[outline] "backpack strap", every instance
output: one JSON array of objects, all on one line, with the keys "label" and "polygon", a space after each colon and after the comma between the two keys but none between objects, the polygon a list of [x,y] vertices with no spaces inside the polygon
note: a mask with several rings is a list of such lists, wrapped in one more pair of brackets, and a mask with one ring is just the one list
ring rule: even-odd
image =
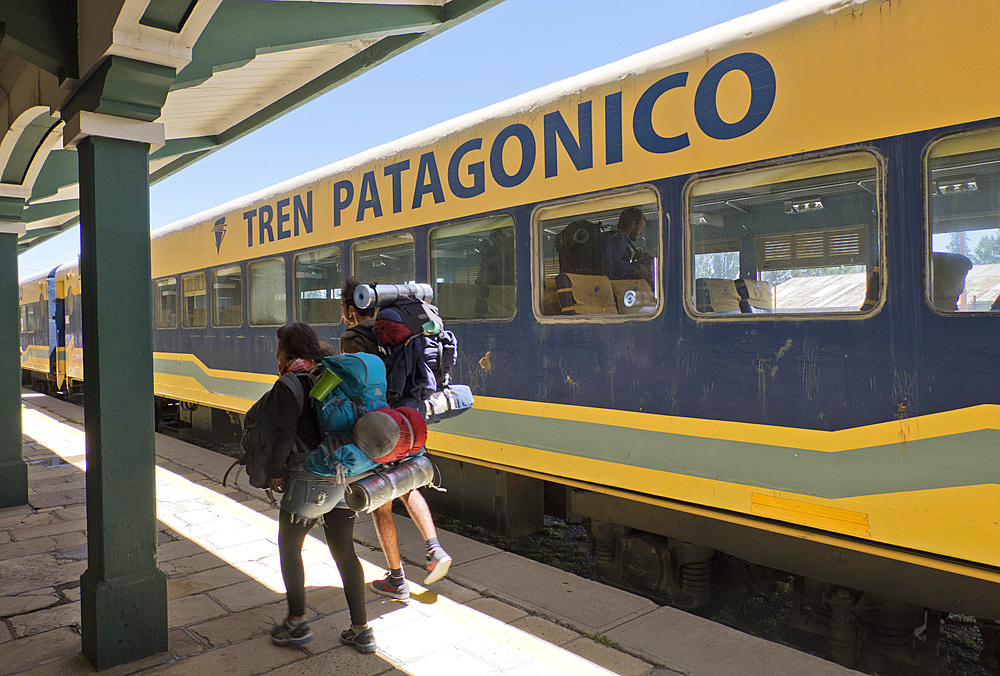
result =
[{"label": "backpack strap", "polygon": [[297,371],[286,373],[279,377],[279,381],[283,382],[293,395],[296,401],[297,408],[302,409],[305,395],[304,390],[299,374],[305,372]]},{"label": "backpack strap", "polygon": [[375,343],[377,343],[376,335],[372,326],[359,324],[348,329],[344,333],[345,337],[348,333],[353,333],[361,336]]},{"label": "backpack strap", "polygon": [[[297,407],[301,412],[305,402],[305,389],[302,382],[301,376],[309,377],[312,381],[312,373],[308,371],[296,371],[294,372],[288,372],[279,377],[279,381],[283,381],[293,395],[296,401]],[[296,449],[301,453],[308,453],[310,449],[306,445],[296,434],[294,441]]]}]

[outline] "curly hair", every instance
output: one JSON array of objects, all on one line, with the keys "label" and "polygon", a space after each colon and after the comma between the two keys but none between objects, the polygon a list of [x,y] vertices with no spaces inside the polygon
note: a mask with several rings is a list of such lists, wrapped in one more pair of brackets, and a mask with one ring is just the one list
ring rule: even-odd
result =
[{"label": "curly hair", "polygon": [[332,355],[334,351],[327,345],[320,340],[314,329],[305,323],[297,322],[280,327],[277,331],[278,347],[280,352],[290,359],[302,358],[320,361],[326,356]]}]

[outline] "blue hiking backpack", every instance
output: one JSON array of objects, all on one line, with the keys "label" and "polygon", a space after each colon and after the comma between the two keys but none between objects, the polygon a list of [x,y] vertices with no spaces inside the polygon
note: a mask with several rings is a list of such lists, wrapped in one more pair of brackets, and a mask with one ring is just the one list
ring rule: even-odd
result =
[{"label": "blue hiking backpack", "polygon": [[315,401],[321,431],[324,439],[320,446],[307,454],[305,469],[315,475],[340,477],[355,476],[379,466],[352,442],[353,425],[364,413],[387,406],[386,395],[386,373],[384,364],[378,356],[366,353],[349,353],[324,358],[323,366],[342,380],[324,398]]}]

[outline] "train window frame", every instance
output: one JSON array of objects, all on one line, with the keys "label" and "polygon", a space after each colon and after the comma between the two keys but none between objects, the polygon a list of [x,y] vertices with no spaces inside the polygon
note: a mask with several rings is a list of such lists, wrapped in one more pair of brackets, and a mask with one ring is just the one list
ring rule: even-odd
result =
[{"label": "train window frame", "polygon": [[[245,310],[241,312],[249,326],[260,327],[265,326],[284,326],[288,320],[288,299],[287,295],[288,277],[288,268],[286,258],[282,256],[272,256],[247,262],[245,287],[246,305]],[[255,290],[253,271],[255,266],[278,263],[282,272],[281,284],[280,305],[283,316],[279,321],[270,321],[264,322],[254,321],[254,300]]]},{"label": "train window frame", "polygon": [[[245,276],[241,265],[237,263],[214,268],[210,271],[211,309],[211,324],[213,328],[237,328],[242,326],[246,318],[246,285],[244,281]],[[220,319],[220,310],[217,278],[221,273],[234,274],[234,270],[238,275],[240,287],[239,294],[240,304],[239,323],[222,323]]]},{"label": "train window frame", "polygon": [[[434,302],[439,308],[442,318],[450,322],[511,322],[517,315],[517,270],[516,253],[517,235],[515,218],[510,214],[504,212],[447,223],[436,224],[427,231],[427,267],[429,280],[434,290]],[[435,268],[434,243],[436,233],[443,231],[452,231],[455,236],[480,232],[487,236],[502,228],[509,228],[511,236],[511,249],[510,253],[513,266],[513,279],[511,297],[511,311],[509,315],[478,317],[454,317],[449,315],[442,306],[438,286],[440,282]],[[509,286],[505,284],[496,286]]]},{"label": "train window frame", "polygon": [[[180,309],[180,324],[182,329],[203,329],[207,327],[208,323],[209,298],[206,273],[203,270],[198,272],[187,273],[180,276],[181,279],[179,300],[181,300]],[[204,316],[204,320],[200,323],[187,324],[188,312],[186,300],[189,296],[186,294],[187,280],[196,278],[201,276],[201,286],[204,291],[203,295],[205,299]]]},{"label": "train window frame", "polygon": [[[886,300],[885,247],[885,160],[877,150],[869,147],[857,147],[843,151],[783,158],[719,172],[691,175],[682,190],[683,290],[683,306],[686,314],[697,321],[713,322],[831,320],[857,321],[871,318],[881,311]],[[762,291],[748,283],[746,292],[736,287],[735,280],[717,278],[723,281],[734,282],[722,290],[727,298],[732,295],[735,309],[718,311],[698,310],[696,306],[696,275],[693,224],[696,218],[701,226],[712,215],[692,210],[692,196],[697,187],[712,182],[724,187],[719,193],[754,185],[772,185],[838,174],[852,166],[857,170],[875,169],[874,178],[858,182],[858,187],[873,195],[876,212],[873,223],[839,227],[805,228],[784,233],[771,233],[769,237],[752,243],[756,253],[769,242],[773,247],[781,244],[778,240],[786,236],[791,244],[793,236],[806,236],[805,246],[819,246],[817,234],[822,235],[823,245],[828,247],[830,236],[839,234],[845,237],[856,231],[867,235],[867,243],[862,236],[857,236],[858,256],[866,255],[868,260],[865,264],[865,296],[857,310],[841,310],[798,312],[782,312],[758,311],[764,300],[756,297]],[[785,200],[784,205],[787,215],[798,203]],[[740,293],[751,307],[740,311]],[[869,300],[868,296],[873,290],[878,292],[878,300]],[[827,164],[826,171],[809,170]],[[873,235],[877,242],[877,248],[870,245]],[[838,171],[831,171],[836,164],[844,168]],[[814,270],[838,266],[814,266]],[[772,294],[767,301],[769,305],[773,300]],[[737,210],[741,205],[729,205]]]},{"label": "train window frame", "polygon": [[[375,281],[379,283],[404,283],[415,280],[416,274],[416,239],[413,233],[408,231],[398,231],[356,241],[351,246],[351,266],[352,276],[358,278],[360,282],[366,284]],[[413,246],[412,269],[409,275],[404,275],[404,279],[393,281],[362,278],[358,270],[358,256],[359,252],[381,248],[380,243],[388,243],[394,240],[403,240],[409,237],[409,242]]]},{"label": "train window frame", "polygon": [[[1000,316],[1000,295],[995,296],[990,307],[980,310],[967,310],[970,278],[977,265],[993,265],[975,260],[965,254],[976,254],[975,251],[963,250],[968,230],[954,230],[951,234],[963,234],[958,252],[935,250],[935,236],[950,234],[945,230],[935,231],[935,205],[946,199],[960,201],[986,199],[970,193],[983,193],[980,187],[988,175],[985,169],[989,164],[1000,164],[1000,127],[991,126],[978,129],[943,135],[927,143],[922,156],[925,243],[923,257],[923,299],[928,308],[937,315],[951,317]],[[954,297],[955,310],[944,309],[940,304],[949,305],[948,298],[935,299],[934,270],[934,253],[941,253],[951,258],[948,267],[955,267],[960,259],[952,257],[962,255],[971,267],[963,271],[960,265],[949,274],[962,276],[962,291],[955,298],[953,289],[938,289],[938,295]],[[935,178],[935,170],[946,174],[963,165],[932,167],[933,160],[966,156],[971,158],[980,153],[977,165],[980,169],[975,172],[962,168],[944,184]],[[982,212],[969,212],[965,219],[971,225],[989,215]],[[978,228],[978,230],[997,230],[997,235],[988,235],[1000,239],[1000,228]],[[961,223],[963,212],[948,220]],[[981,154],[994,151],[996,159],[984,157]],[[978,304],[977,294],[972,294],[972,305]],[[994,194],[1000,199],[1000,187]],[[989,298],[981,303],[991,302]]]},{"label": "train window frame", "polygon": [[[180,293],[181,289],[176,276],[171,276],[158,279],[153,281],[154,299],[154,303],[153,307],[154,315],[154,326],[158,329],[175,329],[179,326],[180,312]],[[158,291],[159,287],[167,284],[172,284],[174,288],[176,307],[172,323],[167,323],[162,321],[161,308]],[[68,292],[67,297],[67,306],[69,312],[71,307],[69,301],[70,295]]]},{"label": "train window frame", "polygon": [[[345,280],[344,271],[345,265],[343,247],[339,245],[324,246],[297,252],[293,257],[292,265],[293,283],[293,315],[296,321],[307,323],[312,326],[335,326],[343,323],[343,313],[340,293]],[[304,300],[300,297],[299,278],[299,259],[303,257],[322,253],[332,251],[337,253],[339,272],[339,280],[333,288],[330,300],[336,308],[337,321],[311,321],[300,312],[300,301]]]},{"label": "train window frame", "polygon": [[[536,321],[547,324],[600,323],[616,323],[653,320],[663,313],[666,303],[663,280],[665,260],[664,247],[664,234],[670,226],[670,216],[663,211],[661,193],[652,184],[637,184],[630,187],[538,203],[533,209],[530,218],[531,272],[531,308]],[[614,285],[604,293],[607,308],[614,302],[616,312],[567,314],[545,312],[545,244],[542,240],[543,222],[556,219],[582,218],[603,212],[620,211],[627,206],[655,205],[650,213],[655,215],[656,223],[651,225],[647,216],[647,228],[652,226],[656,236],[654,246],[657,253],[653,257],[652,286],[650,290],[656,303],[649,311],[622,311],[615,290],[619,285]]]}]

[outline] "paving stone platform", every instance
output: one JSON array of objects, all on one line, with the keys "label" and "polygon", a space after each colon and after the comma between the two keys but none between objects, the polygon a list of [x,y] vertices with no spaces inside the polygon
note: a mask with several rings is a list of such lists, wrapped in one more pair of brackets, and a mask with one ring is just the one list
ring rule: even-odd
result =
[{"label": "paving stone platform", "polygon": [[[267,633],[286,613],[277,552],[277,512],[257,489],[244,486],[222,488],[221,477],[232,461],[210,451],[161,435],[156,435],[159,565],[168,577],[168,652],[101,673],[240,674],[409,674],[416,676],[499,674],[519,676],[534,674],[716,675],[855,674],[823,660],[745,634],[442,530],[438,538],[454,559],[449,576],[426,589],[412,581],[422,580],[423,541],[410,520],[397,516],[401,549],[414,598],[406,605],[368,593],[368,609],[380,651],[366,657],[339,643],[339,632],[350,623],[340,580],[318,528],[308,539],[303,553],[307,568],[307,603],[316,639],[300,648],[272,646]],[[0,510],[0,674],[94,674],[80,651],[80,576],[87,567],[83,410],[77,406],[25,390],[23,397],[24,458],[29,464],[29,505]],[[384,562],[370,517],[363,517],[354,531],[368,581],[384,576]]]}]

